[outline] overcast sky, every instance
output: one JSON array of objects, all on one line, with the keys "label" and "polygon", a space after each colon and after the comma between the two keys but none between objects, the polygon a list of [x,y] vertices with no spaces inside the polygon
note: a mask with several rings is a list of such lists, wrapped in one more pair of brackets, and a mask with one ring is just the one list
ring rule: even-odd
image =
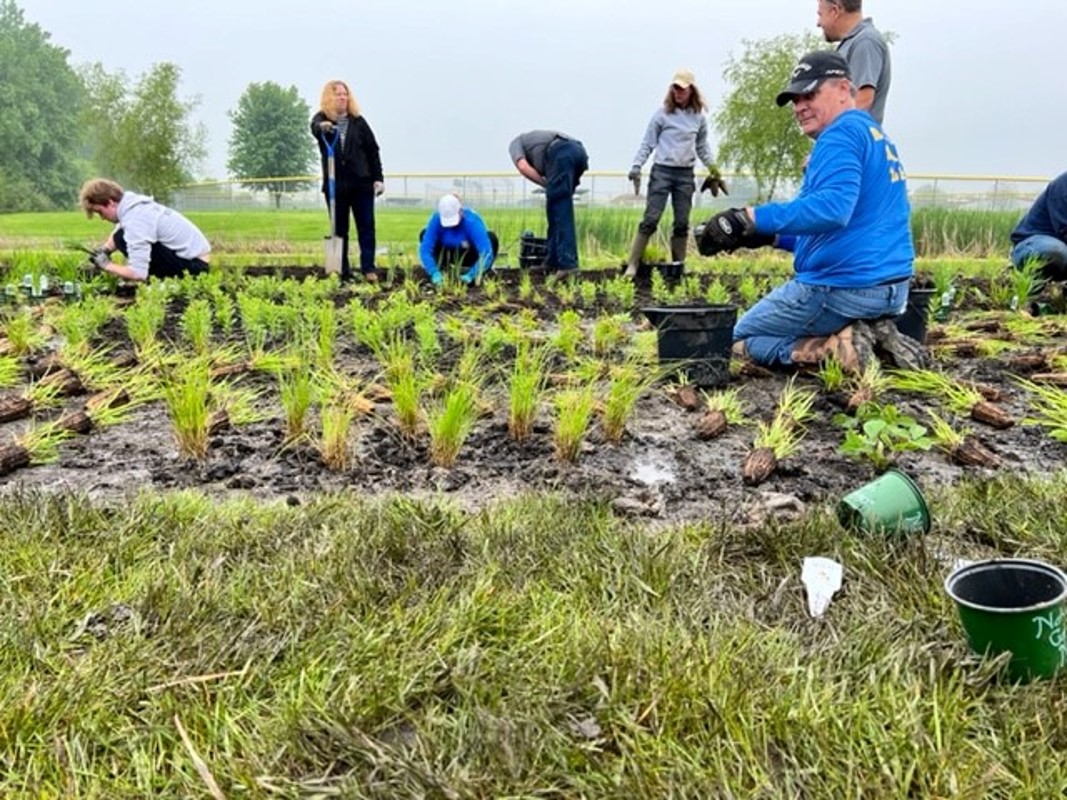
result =
[{"label": "overcast sky", "polygon": [[[18,0],[27,19],[51,34],[53,43],[70,50],[72,64],[100,61],[108,71],[124,70],[132,80],[159,61],[175,62],[182,70],[181,95],[201,100],[194,116],[210,131],[204,176],[224,177],[231,126],[228,114],[250,83],[268,81],[295,86],[314,111],[324,81],[338,77],[349,83],[378,138],[386,172],[510,170],[506,147],[515,134],[533,128],[557,128],[584,140],[593,170],[626,170],[676,68],[688,66],[714,109],[724,91],[722,72],[729,55],[741,55],[744,40],[816,31],[816,0],[446,0],[152,0],[94,3],[83,0]],[[1067,169],[1067,0],[866,0],[864,11],[882,31],[893,31],[893,79],[884,123],[910,172],[1051,177]]]}]

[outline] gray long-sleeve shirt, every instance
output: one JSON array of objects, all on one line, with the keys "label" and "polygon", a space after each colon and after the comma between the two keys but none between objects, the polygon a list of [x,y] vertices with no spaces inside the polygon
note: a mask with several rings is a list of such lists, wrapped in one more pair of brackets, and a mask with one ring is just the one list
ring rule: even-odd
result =
[{"label": "gray long-sleeve shirt", "polygon": [[651,153],[655,150],[654,164],[675,167],[692,167],[698,157],[704,165],[710,167],[714,162],[707,140],[707,121],[702,113],[686,109],[678,109],[669,114],[662,106],[653,116],[633,161],[633,167],[641,168]]},{"label": "gray long-sleeve shirt", "polygon": [[148,277],[152,244],[157,242],[183,258],[192,259],[203,257],[210,252],[210,244],[204,235],[196,226],[180,213],[156,202],[153,198],[125,190],[117,208],[118,225],[123,229],[128,252],[127,266],[144,278]]}]

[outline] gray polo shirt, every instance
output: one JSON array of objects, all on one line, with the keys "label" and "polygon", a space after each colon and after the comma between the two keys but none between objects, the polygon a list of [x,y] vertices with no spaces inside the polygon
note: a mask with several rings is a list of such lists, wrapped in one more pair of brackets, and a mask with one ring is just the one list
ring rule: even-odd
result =
[{"label": "gray polo shirt", "polygon": [[891,66],[888,46],[883,36],[874,26],[872,18],[865,18],[845,36],[839,44],[837,50],[848,64],[851,75],[851,81],[856,88],[873,87],[875,94],[873,103],[869,112],[879,124],[883,123],[886,103],[891,81]]},{"label": "gray polo shirt", "polygon": [[558,131],[546,130],[535,130],[518,135],[509,145],[509,155],[512,161],[516,163],[523,158],[541,175],[545,176],[548,146],[557,139],[563,139],[574,140],[569,136]]}]

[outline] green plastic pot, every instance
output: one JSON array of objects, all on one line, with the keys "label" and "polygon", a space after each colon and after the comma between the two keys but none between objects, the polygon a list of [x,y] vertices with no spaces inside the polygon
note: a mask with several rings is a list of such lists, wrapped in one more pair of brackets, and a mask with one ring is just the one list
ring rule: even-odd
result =
[{"label": "green plastic pot", "polygon": [[868,533],[893,534],[927,533],[931,524],[929,511],[921,491],[911,478],[897,469],[890,469],[874,480],[848,494],[840,501],[837,511],[839,520],[844,527]]},{"label": "green plastic pot", "polygon": [[952,572],[945,582],[946,591],[956,604],[970,647],[980,655],[1010,652],[1011,656],[1007,669],[1010,679],[1018,681],[1053,678],[1067,666],[1067,644],[1065,640],[1064,607],[1067,596],[1067,576],[1058,568],[1036,560],[1016,559],[999,559],[968,564]]}]

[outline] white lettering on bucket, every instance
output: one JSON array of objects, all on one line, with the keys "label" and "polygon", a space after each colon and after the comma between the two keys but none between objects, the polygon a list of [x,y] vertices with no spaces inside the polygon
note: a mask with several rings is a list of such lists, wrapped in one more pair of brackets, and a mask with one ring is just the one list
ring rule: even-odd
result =
[{"label": "white lettering on bucket", "polygon": [[1039,641],[1047,637],[1048,643],[1060,652],[1060,666],[1067,664],[1067,641],[1065,637],[1063,609],[1052,609],[1047,614],[1033,618],[1036,626],[1035,639]]}]

